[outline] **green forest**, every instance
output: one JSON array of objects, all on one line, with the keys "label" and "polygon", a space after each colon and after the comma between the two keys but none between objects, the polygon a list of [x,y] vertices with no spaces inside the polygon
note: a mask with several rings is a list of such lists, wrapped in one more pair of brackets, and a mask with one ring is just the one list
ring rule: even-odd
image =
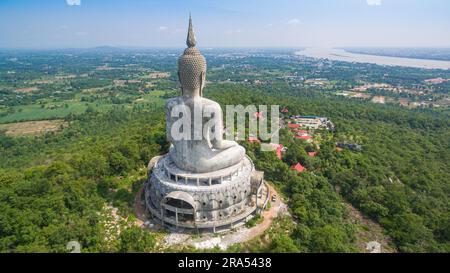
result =
[{"label": "green forest", "polygon": [[[287,232],[275,234],[268,246],[234,246],[228,251],[245,251],[247,247],[256,252],[355,252],[355,225],[349,221],[343,198],[381,225],[393,241],[394,247],[401,252],[450,252],[450,246],[450,127],[448,115],[425,109],[411,110],[392,105],[378,105],[294,89],[288,85],[278,84],[256,87],[232,84],[210,84],[205,91],[205,95],[217,101],[223,106],[230,104],[277,104],[288,108],[291,114],[311,114],[329,117],[337,125],[334,133],[322,132],[323,138],[316,158],[308,158],[305,152],[314,148],[298,140],[292,140],[287,131],[282,131],[281,141],[289,149],[281,162],[273,152],[261,152],[258,144],[242,143],[258,169],[264,171],[266,179],[278,188],[288,200],[289,210],[296,222]],[[164,113],[162,106],[143,104],[128,108],[113,106],[108,110],[99,112],[94,109],[64,117],[69,126],[60,131],[39,136],[11,137],[0,131],[0,252],[65,252],[67,242],[75,240],[81,243],[83,252],[158,252],[162,250],[157,241],[160,235],[129,224],[133,217],[132,204],[136,193],[145,180],[147,163],[152,157],[166,153],[169,147],[165,137]],[[122,231],[116,240],[108,240],[110,231],[104,223],[110,220],[106,203],[119,208],[119,214],[129,220],[120,222],[116,227]],[[363,146],[363,152],[335,151],[336,141],[355,140]],[[301,162],[309,171],[298,175],[289,168],[294,162]]]}]

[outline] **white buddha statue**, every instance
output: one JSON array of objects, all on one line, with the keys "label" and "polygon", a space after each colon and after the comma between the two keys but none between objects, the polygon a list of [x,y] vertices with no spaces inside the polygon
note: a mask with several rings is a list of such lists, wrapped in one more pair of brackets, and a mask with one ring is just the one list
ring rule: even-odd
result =
[{"label": "white buddha statue", "polygon": [[[171,99],[166,103],[166,133],[171,143],[170,156],[173,162],[181,169],[192,172],[201,173],[216,171],[232,166],[240,162],[245,155],[245,149],[233,141],[228,141],[223,139],[223,121],[222,110],[219,104],[211,100],[202,97],[202,92],[205,85],[206,65],[206,61],[197,48],[191,19],[190,17],[187,41],[187,48],[179,59],[179,69],[178,74],[181,85],[182,92],[182,96]],[[190,110],[185,114],[191,114],[191,123],[190,128],[185,128],[181,125],[181,131],[177,131],[176,134],[188,132],[189,139],[180,139],[174,135],[174,128],[180,128],[174,125],[179,125],[181,115],[172,114],[181,107],[185,107]]]}]

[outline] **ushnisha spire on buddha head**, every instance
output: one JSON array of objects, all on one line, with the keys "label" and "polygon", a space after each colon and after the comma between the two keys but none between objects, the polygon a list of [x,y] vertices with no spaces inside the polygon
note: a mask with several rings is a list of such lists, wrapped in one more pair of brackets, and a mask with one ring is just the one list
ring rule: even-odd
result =
[{"label": "ushnisha spire on buddha head", "polygon": [[189,25],[186,43],[188,47],[180,57],[178,63],[179,67],[178,74],[181,85],[182,92],[183,96],[187,96],[191,97],[202,96],[202,91],[205,83],[206,67],[206,61],[204,57],[200,52],[196,46],[196,40],[191,17],[190,15],[189,20]]}]

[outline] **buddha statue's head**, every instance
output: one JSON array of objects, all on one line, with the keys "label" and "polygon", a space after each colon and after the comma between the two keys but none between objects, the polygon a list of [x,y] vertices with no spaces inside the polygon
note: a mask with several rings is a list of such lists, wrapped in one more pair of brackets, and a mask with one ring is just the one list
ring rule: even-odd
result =
[{"label": "buddha statue's head", "polygon": [[179,67],[178,74],[181,85],[182,92],[184,96],[194,97],[198,96],[202,96],[202,91],[204,87],[205,83],[206,69],[206,61],[204,57],[196,47],[196,41],[194,32],[192,24],[192,20],[190,16],[189,21],[189,26],[187,38],[186,43],[188,47],[180,57],[178,63]]}]

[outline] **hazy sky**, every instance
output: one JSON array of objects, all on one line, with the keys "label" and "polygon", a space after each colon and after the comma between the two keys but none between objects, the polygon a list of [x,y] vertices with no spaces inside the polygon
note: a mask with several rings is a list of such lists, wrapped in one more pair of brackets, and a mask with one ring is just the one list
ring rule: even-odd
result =
[{"label": "hazy sky", "polygon": [[63,47],[89,47],[105,45],[118,46],[159,47],[165,46],[176,47],[184,47],[189,11],[192,12],[198,43],[200,47],[231,47],[254,46],[268,47],[337,46],[408,46],[412,47],[443,46],[450,47],[450,1],[446,0],[0,0],[0,47],[48,48]]}]

